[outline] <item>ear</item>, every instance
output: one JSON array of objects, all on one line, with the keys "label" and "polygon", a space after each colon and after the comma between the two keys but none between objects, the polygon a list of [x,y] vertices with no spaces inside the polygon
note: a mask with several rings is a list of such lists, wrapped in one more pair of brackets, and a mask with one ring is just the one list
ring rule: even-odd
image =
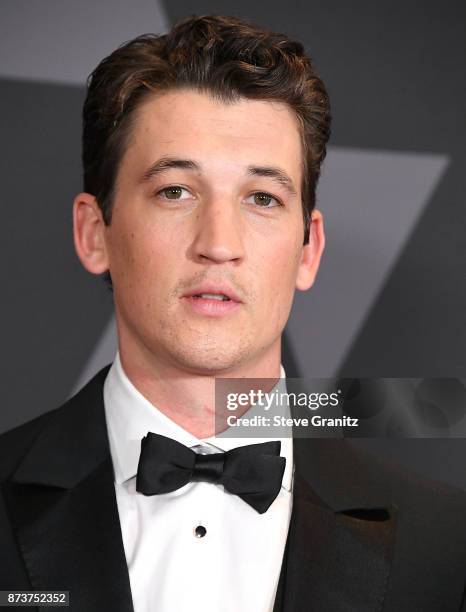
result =
[{"label": "ear", "polygon": [[321,258],[325,245],[325,237],[322,213],[314,208],[311,214],[311,218],[309,226],[309,242],[302,247],[302,252],[296,282],[296,288],[302,291],[308,290],[314,283],[319,267]]},{"label": "ear", "polygon": [[103,274],[108,268],[108,259],[104,235],[105,226],[100,208],[95,197],[90,194],[84,192],[77,195],[73,204],[73,234],[76,253],[85,269],[94,274]]}]

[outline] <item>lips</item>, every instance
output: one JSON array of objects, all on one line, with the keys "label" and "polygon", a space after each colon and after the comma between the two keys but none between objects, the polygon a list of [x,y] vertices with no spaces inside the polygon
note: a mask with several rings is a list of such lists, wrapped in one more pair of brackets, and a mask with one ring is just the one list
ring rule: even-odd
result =
[{"label": "lips", "polygon": [[192,297],[197,298],[209,299],[213,299],[221,301],[230,301],[229,297],[223,294],[202,293],[197,295],[192,296]]},{"label": "lips", "polygon": [[185,297],[212,299],[220,301],[231,301],[241,303],[242,301],[234,290],[226,284],[215,284],[205,283],[190,290],[182,296]]}]

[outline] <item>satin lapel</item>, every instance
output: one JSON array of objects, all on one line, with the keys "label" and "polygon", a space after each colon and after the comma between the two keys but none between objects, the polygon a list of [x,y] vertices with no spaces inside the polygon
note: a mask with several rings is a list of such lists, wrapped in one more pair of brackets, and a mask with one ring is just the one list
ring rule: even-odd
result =
[{"label": "satin lapel", "polygon": [[[356,483],[351,481],[351,469],[356,467],[346,447],[347,440],[295,440],[295,469],[292,516],[274,612],[295,612],[300,609],[309,612],[375,612],[382,610],[388,582],[396,528],[396,508],[375,489],[363,487],[360,473]],[[306,457],[313,462],[304,464],[305,457],[300,451],[306,447],[311,450]],[[317,469],[320,477],[311,478]]]},{"label": "satin lapel", "polygon": [[82,612],[101,612],[106,609],[115,612],[133,612],[131,592],[120,527],[114,487],[113,468],[109,451],[103,406],[102,387],[107,369],[101,372],[74,398],[52,416],[17,470],[4,489],[10,516],[33,590],[70,590],[70,610]]}]

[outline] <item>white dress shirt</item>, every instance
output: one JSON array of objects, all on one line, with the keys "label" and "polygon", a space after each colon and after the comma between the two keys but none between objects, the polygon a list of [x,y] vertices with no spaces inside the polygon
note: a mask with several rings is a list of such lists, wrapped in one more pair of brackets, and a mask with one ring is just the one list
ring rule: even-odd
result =
[{"label": "white dress shirt", "polygon": [[[118,353],[104,383],[104,399],[111,454],[115,473],[115,490],[135,612],[272,612],[291,515],[293,462],[291,437],[280,438],[282,455],[287,459],[280,493],[267,511],[261,515],[240,498],[225,491],[223,486],[204,482],[192,482],[171,493],[146,496],[135,490],[141,438],[149,431],[172,438],[190,447],[201,444],[216,452],[271,439],[231,438],[211,438],[201,441],[175,423],[148,401],[133,385],[124,373]],[[199,525],[207,529],[204,537],[197,537],[193,531]],[[284,384],[285,373],[282,366],[280,384]]]}]

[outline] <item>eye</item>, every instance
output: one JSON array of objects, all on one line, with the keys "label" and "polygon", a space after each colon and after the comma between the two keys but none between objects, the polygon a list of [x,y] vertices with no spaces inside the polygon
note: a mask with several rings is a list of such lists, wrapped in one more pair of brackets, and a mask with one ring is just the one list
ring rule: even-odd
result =
[{"label": "eye", "polygon": [[271,195],[265,192],[255,192],[248,197],[253,198],[253,203],[260,207],[266,208],[270,208],[283,205],[278,199]]},{"label": "eye", "polygon": [[188,198],[182,196],[183,192],[184,192],[190,196],[189,192],[184,188],[179,186],[173,185],[175,186],[170,186],[163,189],[157,192],[155,196],[160,196],[164,199],[169,200],[183,200]]}]

